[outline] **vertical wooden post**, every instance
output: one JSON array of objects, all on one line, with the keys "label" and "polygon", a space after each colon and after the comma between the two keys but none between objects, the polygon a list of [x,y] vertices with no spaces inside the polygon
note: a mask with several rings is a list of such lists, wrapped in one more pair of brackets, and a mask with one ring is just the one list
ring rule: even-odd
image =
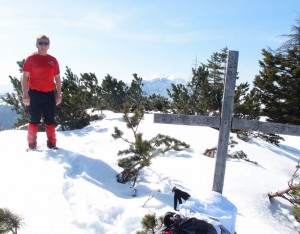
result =
[{"label": "vertical wooden post", "polygon": [[236,81],[238,60],[238,51],[229,51],[228,53],[227,62],[225,82],[224,89],[222,109],[221,116],[221,120],[219,132],[219,136],[217,153],[215,167],[213,186],[213,191],[221,193],[223,192],[224,179],[226,166],[227,154],[228,148],[229,138],[231,127],[233,108],[234,98],[234,94]]}]

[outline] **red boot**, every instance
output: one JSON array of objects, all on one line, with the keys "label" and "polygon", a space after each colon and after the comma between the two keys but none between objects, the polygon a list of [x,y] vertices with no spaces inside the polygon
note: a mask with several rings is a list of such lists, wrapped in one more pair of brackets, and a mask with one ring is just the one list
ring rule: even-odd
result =
[{"label": "red boot", "polygon": [[29,123],[28,126],[28,132],[27,137],[28,145],[30,149],[35,149],[37,144],[37,133],[39,125],[40,124],[35,124]]},{"label": "red boot", "polygon": [[47,136],[47,147],[51,149],[56,148],[56,138],[55,125],[50,125],[46,124],[45,127],[46,132]]}]

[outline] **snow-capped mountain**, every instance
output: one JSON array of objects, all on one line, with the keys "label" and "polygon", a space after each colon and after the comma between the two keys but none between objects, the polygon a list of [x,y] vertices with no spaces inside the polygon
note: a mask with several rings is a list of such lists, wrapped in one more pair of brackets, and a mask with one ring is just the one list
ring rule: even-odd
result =
[{"label": "snow-capped mountain", "polygon": [[180,83],[185,85],[186,83],[187,82],[183,79],[176,79],[172,80],[167,78],[155,78],[157,79],[149,80],[143,80],[143,85],[144,83],[143,90],[146,94],[148,96],[152,94],[160,95],[164,97],[169,97],[167,93],[167,89],[171,90],[171,84],[180,84]]}]

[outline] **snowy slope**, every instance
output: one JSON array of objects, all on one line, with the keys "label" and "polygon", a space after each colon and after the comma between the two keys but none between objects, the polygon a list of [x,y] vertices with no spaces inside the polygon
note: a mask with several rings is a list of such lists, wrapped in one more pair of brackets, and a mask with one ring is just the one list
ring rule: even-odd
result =
[{"label": "snowy slope", "polygon": [[[0,141],[2,152],[0,156],[0,207],[6,207],[23,217],[24,224],[19,233],[24,234],[63,234],[67,233],[78,234],[123,234],[134,233],[141,227],[140,222],[144,215],[150,213],[155,213],[159,216],[168,211],[173,211],[173,196],[171,189],[174,185],[190,193],[192,197],[201,201],[211,192],[215,165],[215,159],[203,156],[204,149],[216,146],[218,139],[218,131],[207,127],[178,126],[153,123],[153,114],[147,114],[141,124],[139,129],[147,140],[159,133],[166,134],[190,144],[191,148],[181,152],[170,152],[154,159],[150,167],[142,171],[136,184],[137,196],[133,197],[133,191],[128,184],[120,184],[116,182],[116,174],[121,171],[117,164],[117,151],[127,148],[127,144],[121,140],[114,140],[111,136],[116,125],[130,138],[131,134],[122,120],[122,114],[106,112],[106,116],[103,120],[94,122],[84,129],[57,133],[59,150],[55,152],[46,149],[46,137],[44,132],[38,132],[38,150],[33,152],[26,152],[26,131],[20,130],[8,130],[0,132]],[[274,198],[271,203],[267,196],[267,192],[274,192],[287,187],[287,183],[294,171],[300,154],[299,137],[286,136],[279,148],[256,138],[248,143],[238,140],[233,133],[234,138],[238,143],[234,150],[243,150],[250,160],[257,161],[257,165],[245,161],[233,160],[227,161],[226,171],[223,195],[237,207],[236,230],[238,234],[256,233],[289,234],[299,233],[300,225],[294,218],[290,204],[279,198]],[[154,197],[148,201],[149,195],[154,193]]]}]

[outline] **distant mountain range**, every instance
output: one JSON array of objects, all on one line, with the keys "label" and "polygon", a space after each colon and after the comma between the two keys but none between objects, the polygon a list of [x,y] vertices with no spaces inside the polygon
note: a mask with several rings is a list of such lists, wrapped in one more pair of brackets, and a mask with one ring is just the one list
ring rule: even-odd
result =
[{"label": "distant mountain range", "polygon": [[17,115],[15,111],[14,110],[13,111],[11,106],[4,104],[0,99],[0,130],[5,129],[10,129],[14,124],[17,120]]},{"label": "distant mountain range", "polygon": [[143,85],[143,90],[146,94],[148,96],[152,94],[160,95],[164,97],[169,97],[167,93],[167,89],[171,90],[171,84],[181,84],[186,85],[187,82],[183,79],[176,79],[172,80],[167,78],[155,78],[157,79],[149,80],[143,80],[144,87]]}]

